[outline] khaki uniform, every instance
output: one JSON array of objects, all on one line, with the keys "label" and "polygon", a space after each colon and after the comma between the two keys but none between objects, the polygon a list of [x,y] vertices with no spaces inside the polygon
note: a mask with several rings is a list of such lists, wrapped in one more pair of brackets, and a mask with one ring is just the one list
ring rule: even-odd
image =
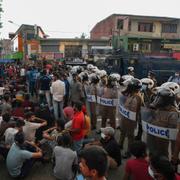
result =
[{"label": "khaki uniform", "polygon": [[[100,101],[101,107],[102,123],[102,127],[106,127],[106,122],[108,118],[110,121],[110,123],[111,127],[116,128],[116,110],[118,99],[118,92],[117,88],[109,88],[105,87],[103,91],[103,93],[101,99],[101,103]],[[102,102],[104,101],[102,100],[108,100],[106,101]]]},{"label": "khaki uniform", "polygon": [[96,112],[97,104],[97,99],[96,101],[97,97],[97,85],[95,84],[91,84],[90,84],[88,89],[87,87],[87,96],[88,106],[90,111],[91,125],[93,129],[96,128],[97,118]]},{"label": "khaki uniform", "polygon": [[134,139],[134,131],[137,125],[137,121],[139,117],[142,100],[139,94],[134,94],[136,95],[128,96],[125,100],[125,101],[123,105],[126,110],[136,113],[136,116],[134,120],[131,120],[126,117],[122,115],[121,116],[121,133],[120,140],[119,142],[121,147],[123,147],[124,141],[126,136],[128,139],[128,151],[130,146],[133,143]]},{"label": "khaki uniform", "polygon": [[[177,121],[180,117],[180,115],[175,108],[170,106],[165,109],[161,110],[157,110],[153,113],[152,111],[152,119],[150,123],[152,125],[164,128],[169,128],[176,129],[177,127]],[[175,151],[174,150],[175,144],[175,138],[174,140],[166,138],[167,139],[155,136],[157,135],[147,134],[147,145],[151,154],[158,154],[156,153],[163,155],[167,157],[169,157],[169,151],[168,153],[169,143],[171,143],[171,152]]]}]

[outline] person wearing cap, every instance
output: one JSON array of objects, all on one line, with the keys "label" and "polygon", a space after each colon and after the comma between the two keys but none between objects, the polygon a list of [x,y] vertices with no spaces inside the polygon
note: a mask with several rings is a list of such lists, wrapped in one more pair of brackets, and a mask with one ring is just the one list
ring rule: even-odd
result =
[{"label": "person wearing cap", "polygon": [[115,132],[114,128],[110,127],[105,127],[107,128],[101,128],[101,137],[100,141],[95,141],[86,145],[85,148],[96,145],[99,146],[103,147],[103,149],[107,152],[108,156],[109,167],[110,169],[114,169],[118,167],[121,163],[121,155],[120,148],[114,136]]}]

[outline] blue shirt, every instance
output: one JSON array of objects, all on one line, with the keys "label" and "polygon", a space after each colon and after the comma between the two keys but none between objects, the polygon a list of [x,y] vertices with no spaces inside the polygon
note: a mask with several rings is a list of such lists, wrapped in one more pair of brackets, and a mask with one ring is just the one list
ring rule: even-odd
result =
[{"label": "blue shirt", "polygon": [[46,75],[44,75],[40,77],[39,80],[40,86],[40,90],[50,90],[51,77]]},{"label": "blue shirt", "polygon": [[8,154],[6,161],[6,165],[9,173],[11,176],[16,177],[20,175],[21,173],[21,169],[23,165],[24,162],[28,159],[32,158],[32,153],[26,150],[22,150],[14,143],[11,147]]}]

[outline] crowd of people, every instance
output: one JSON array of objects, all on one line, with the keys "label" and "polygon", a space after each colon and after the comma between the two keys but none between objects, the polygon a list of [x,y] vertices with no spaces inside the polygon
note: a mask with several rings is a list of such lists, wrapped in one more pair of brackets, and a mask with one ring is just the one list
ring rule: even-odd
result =
[{"label": "crowd of people", "polygon": [[[9,64],[0,66],[0,137],[0,155],[4,158],[9,175],[14,178],[23,178],[27,176],[35,162],[48,163],[52,163],[54,177],[61,180],[69,180],[85,178],[95,180],[104,180],[107,178],[109,169],[117,169],[122,163],[122,158],[130,158],[126,163],[124,171],[124,180],[131,178],[135,180],[146,180],[152,179],[171,180],[180,179],[177,173],[177,167],[179,159],[180,143],[180,115],[179,111],[180,91],[179,72],[176,72],[175,77],[171,77],[166,83],[159,85],[155,77],[155,73],[150,71],[146,77],[142,79],[137,79],[133,67],[128,67],[127,74],[122,76],[116,73],[108,75],[105,70],[100,70],[95,66],[90,64],[86,67],[76,66],[73,67],[51,63],[43,63],[35,65]],[[118,140],[115,135],[120,129],[120,136]],[[127,137],[127,148],[123,145]],[[100,118],[101,124],[98,123]]]}]

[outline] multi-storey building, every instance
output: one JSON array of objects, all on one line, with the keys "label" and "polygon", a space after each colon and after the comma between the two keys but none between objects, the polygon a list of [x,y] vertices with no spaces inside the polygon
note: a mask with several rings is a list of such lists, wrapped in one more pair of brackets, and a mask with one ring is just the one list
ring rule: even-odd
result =
[{"label": "multi-storey building", "polygon": [[108,17],[97,23],[91,31],[91,39],[108,39],[112,41],[114,48],[122,48],[126,51],[131,52],[135,52],[155,54],[161,53],[162,54],[170,53],[174,53],[180,52],[180,18],[163,17],[149,16],[131,15],[117,14],[113,14]]}]

